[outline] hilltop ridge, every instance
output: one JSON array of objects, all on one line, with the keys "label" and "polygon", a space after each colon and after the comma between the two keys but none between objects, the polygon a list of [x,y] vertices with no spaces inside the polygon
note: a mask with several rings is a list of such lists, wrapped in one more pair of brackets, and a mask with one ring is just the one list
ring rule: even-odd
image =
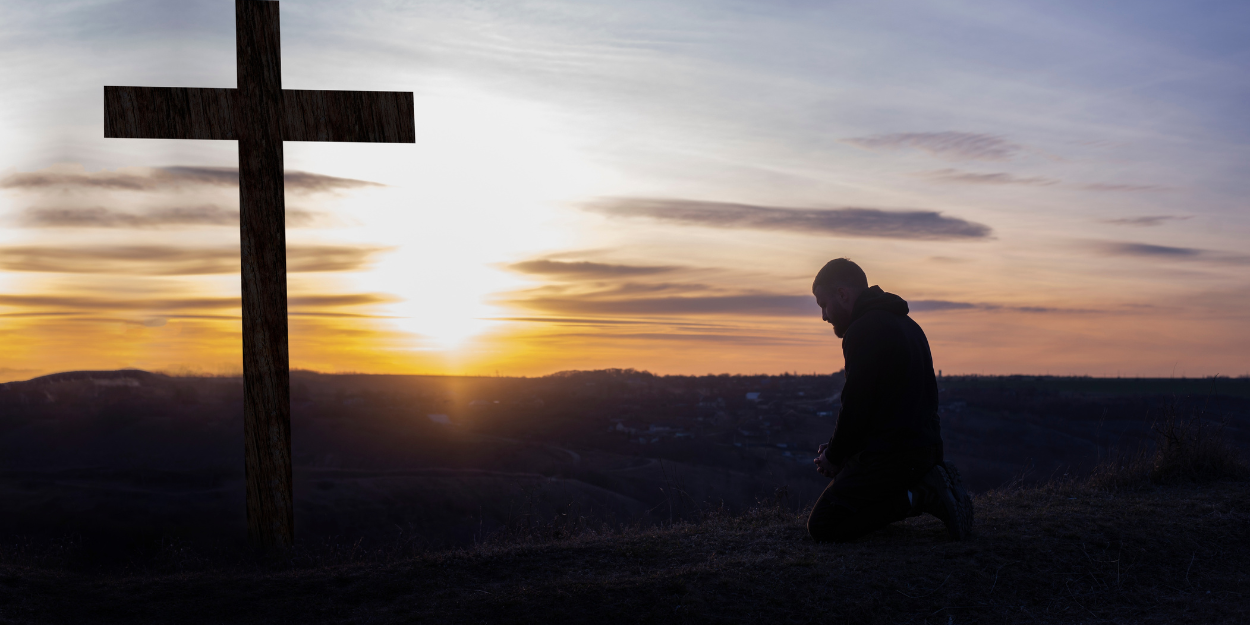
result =
[{"label": "hilltop ridge", "polygon": [[[792,511],[810,504],[826,483],[810,465],[813,451],[834,430],[841,380],[840,375],[729,376],[657,376],[643,371],[619,370],[570,371],[540,378],[412,376],[292,373],[292,425],[297,535],[314,543],[349,535],[373,547],[414,536],[441,546],[470,545],[523,515],[546,518],[571,513],[624,526],[690,518],[709,502],[738,514],[784,486]],[[78,537],[124,554],[170,538],[206,544],[243,537],[242,380],[237,377],[177,377],[125,369],[112,372],[67,372],[0,385],[0,495],[6,503],[0,536]],[[1143,380],[1093,378],[946,376],[941,379],[940,411],[947,458],[959,466],[969,489],[983,493],[1020,477],[1025,485],[1087,471],[1113,451],[1150,443],[1152,423],[1169,410],[1199,412],[1233,444],[1250,449],[1250,379]]]}]

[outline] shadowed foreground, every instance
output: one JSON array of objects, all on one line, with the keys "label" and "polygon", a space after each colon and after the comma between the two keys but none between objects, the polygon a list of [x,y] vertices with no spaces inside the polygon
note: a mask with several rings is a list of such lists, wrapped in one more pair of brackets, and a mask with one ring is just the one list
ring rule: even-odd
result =
[{"label": "shadowed foreground", "polygon": [[1250,614],[1250,483],[1221,482],[1207,485],[1151,486],[1110,492],[1083,483],[991,492],[976,498],[980,536],[969,542],[949,542],[939,522],[929,517],[910,519],[848,546],[817,544],[807,538],[802,517],[778,509],[758,508],[742,516],[607,535],[584,532],[572,537],[544,540],[530,534],[472,548],[404,556],[380,554],[295,557],[287,563],[217,565],[175,557],[125,573],[84,573],[53,564],[0,565],[0,623],[165,623],[638,622],[1109,623],[1246,623]]}]

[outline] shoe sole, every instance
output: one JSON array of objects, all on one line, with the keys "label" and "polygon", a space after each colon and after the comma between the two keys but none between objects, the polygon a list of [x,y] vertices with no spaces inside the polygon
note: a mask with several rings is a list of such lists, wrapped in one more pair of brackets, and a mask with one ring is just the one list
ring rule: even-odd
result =
[{"label": "shoe sole", "polygon": [[961,477],[957,469],[952,464],[943,463],[938,465],[948,491],[952,495],[953,503],[953,517],[946,524],[949,533],[954,540],[964,540],[973,537],[974,518],[972,501],[962,483]]}]

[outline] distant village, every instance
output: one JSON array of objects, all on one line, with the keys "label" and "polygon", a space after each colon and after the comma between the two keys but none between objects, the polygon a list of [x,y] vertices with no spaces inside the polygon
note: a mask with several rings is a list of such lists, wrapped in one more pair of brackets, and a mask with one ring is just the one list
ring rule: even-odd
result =
[{"label": "distant village", "polygon": [[595,410],[578,415],[584,421],[601,423],[604,431],[616,445],[637,446],[635,453],[647,453],[641,446],[668,445],[685,441],[773,451],[781,457],[810,462],[813,428],[829,436],[839,407],[842,373],[821,375],[739,376],[660,376],[632,370],[568,372],[530,381],[530,397],[482,395],[462,403],[462,415],[454,417],[455,405],[442,412],[431,412],[425,416],[433,423],[452,426],[459,421],[473,422],[502,411],[537,410],[565,412],[573,405],[594,405]]}]

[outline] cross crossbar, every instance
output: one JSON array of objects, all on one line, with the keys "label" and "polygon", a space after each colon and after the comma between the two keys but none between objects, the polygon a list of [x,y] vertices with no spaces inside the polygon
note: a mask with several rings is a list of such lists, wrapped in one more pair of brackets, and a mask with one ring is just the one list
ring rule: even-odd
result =
[{"label": "cross crossbar", "polygon": [[237,140],[233,119],[234,111],[235,89],[160,87],[126,87],[104,86],[104,137],[110,138]]},{"label": "cross crossbar", "polygon": [[[105,138],[238,140],[234,119],[237,89],[215,88],[104,86]],[[293,90],[283,89],[282,141],[309,141],[399,143],[415,143],[414,100],[411,92],[335,91]]]}]

